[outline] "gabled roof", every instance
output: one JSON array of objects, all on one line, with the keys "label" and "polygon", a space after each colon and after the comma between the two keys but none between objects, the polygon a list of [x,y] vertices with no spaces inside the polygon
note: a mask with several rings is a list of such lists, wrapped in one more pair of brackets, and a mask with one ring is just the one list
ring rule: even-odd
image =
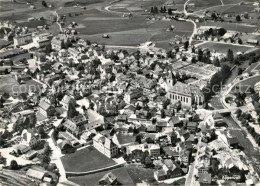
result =
[{"label": "gabled roof", "polygon": [[44,101],[43,101],[39,103],[39,108],[40,106],[43,110],[47,110],[52,106],[50,104]]},{"label": "gabled roof", "polygon": [[42,180],[45,174],[45,172],[44,171],[36,170],[35,170],[31,168],[26,172],[26,176],[28,176]]},{"label": "gabled roof", "polygon": [[117,179],[117,177],[111,172],[110,172],[106,174],[99,180],[99,182],[104,181],[109,185],[110,184],[114,183]]},{"label": "gabled roof", "polygon": [[72,99],[70,96],[66,95],[65,95],[62,100],[63,103],[68,104],[69,104],[69,103]]}]

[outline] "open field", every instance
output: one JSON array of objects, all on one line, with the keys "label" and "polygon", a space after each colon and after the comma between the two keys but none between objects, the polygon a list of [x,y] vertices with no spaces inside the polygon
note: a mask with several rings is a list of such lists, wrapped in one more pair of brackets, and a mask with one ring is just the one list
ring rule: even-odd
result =
[{"label": "open field", "polygon": [[[117,3],[115,3],[110,7],[112,11],[113,10],[118,10],[120,12],[128,12],[126,11],[135,12],[142,12],[146,10],[151,10],[149,9],[153,6],[161,7],[159,6],[164,6],[166,2],[166,0],[147,0],[149,1],[143,0],[136,0],[132,1],[128,0],[124,0]],[[122,9],[121,11],[119,10]]]},{"label": "open field", "polygon": [[[241,0],[223,0],[223,2],[225,5],[228,4],[237,4],[241,2]],[[248,3],[253,2],[257,2],[257,0],[245,0],[242,2],[250,2]]]},{"label": "open field", "polygon": [[228,30],[234,30],[234,31],[250,33],[254,32],[257,28],[257,26],[248,25],[244,24],[229,23],[223,22],[210,22],[208,21],[207,23],[206,21],[206,25],[205,24],[205,23],[199,23],[197,24],[199,28],[199,26],[214,26],[222,27]]},{"label": "open field", "polygon": [[[254,10],[255,6],[249,5],[223,5],[225,6],[220,6],[209,8],[207,8],[208,11],[213,12],[215,11],[216,12],[220,14],[238,14],[242,12],[249,12]],[[196,12],[196,14],[201,13],[202,13],[205,11],[204,10]]]},{"label": "open field", "polygon": [[197,11],[202,9],[200,8],[209,8],[209,7],[221,5],[221,1],[219,0],[190,0],[189,3],[190,5],[190,3],[194,3],[195,5],[195,7],[188,7],[188,10]]},{"label": "open field", "polygon": [[156,184],[157,182],[154,177],[154,171],[155,170],[141,167],[136,167],[130,166],[125,168],[127,169],[127,170],[130,176],[135,184],[137,183],[141,183],[143,181],[141,180],[145,180],[149,183],[152,184]]},{"label": "open field", "polygon": [[67,155],[62,157],[61,160],[63,164],[64,168],[66,172],[87,172],[93,170],[100,169],[106,167],[112,166],[116,164],[113,160],[107,157],[98,151],[93,147],[87,147],[83,149],[75,152],[76,153],[71,154],[67,154]]},{"label": "open field", "polygon": [[117,177],[119,182],[124,185],[134,185],[134,184],[126,169],[127,168],[122,167],[120,168],[118,168],[111,170],[101,172],[89,175],[73,177],[69,177],[68,179],[72,182],[76,183],[80,185],[97,185],[99,184],[99,180],[106,174],[110,172],[111,172]]},{"label": "open field", "polygon": [[[255,6],[249,5],[236,5],[232,6],[226,10],[222,12],[221,11],[218,13],[227,14],[232,14],[230,13],[236,14],[240,14],[242,12],[249,12],[254,10]],[[222,8],[221,6],[220,10]]]},{"label": "open field", "polygon": [[33,80],[26,81],[24,84],[18,84],[18,82],[12,77],[9,76],[11,75],[6,75],[4,76],[0,76],[0,94],[5,93],[17,93],[28,92],[29,89],[36,90],[34,89],[40,90],[41,88],[41,84]]},{"label": "open field", "polygon": [[[171,39],[177,35],[182,36],[190,36],[192,32],[193,28],[192,24],[188,22],[177,21],[161,20],[146,20],[144,16],[134,16],[130,18],[125,18],[121,15],[113,14],[97,10],[87,10],[84,14],[79,16],[67,17],[67,24],[73,21],[77,22],[79,26],[74,28],[79,32],[80,36],[91,41],[94,41],[98,43],[109,45],[135,46],[141,43],[148,41],[153,41],[155,42],[160,41],[164,41],[168,44]],[[174,25],[175,27],[174,31],[166,32],[170,25]],[[108,39],[102,37],[103,34],[107,34],[111,37]]]},{"label": "open field", "polygon": [[228,49],[232,49],[235,55],[238,52],[242,52],[242,53],[244,52],[245,53],[257,50],[258,49],[254,47],[250,47],[241,45],[236,45],[224,43],[210,42],[210,41],[199,45],[200,48],[207,48],[212,52],[216,51],[216,52],[224,54],[227,54]]},{"label": "open field", "polygon": [[231,93],[234,93],[243,92],[247,91],[249,87],[254,87],[255,84],[260,81],[260,76],[256,76],[256,77],[251,78],[244,81],[243,81],[232,88]]},{"label": "open field", "polygon": [[[177,35],[182,36],[190,36],[193,28],[192,24],[187,22],[167,21],[158,21],[154,22],[147,22],[143,24],[143,28],[135,29],[130,29],[135,27],[135,25],[127,25],[126,27],[130,26],[129,27],[128,31],[123,31],[126,29],[124,28],[118,27],[116,32],[103,32],[107,29],[108,30],[109,28],[103,28],[105,29],[98,31],[101,32],[100,34],[91,35],[87,36],[81,36],[88,39],[91,41],[95,41],[99,43],[110,45],[121,45],[125,46],[129,45],[131,46],[135,46],[141,43],[145,42],[149,40],[155,42],[164,42],[168,45],[169,41]],[[173,31],[166,31],[166,30],[170,25],[174,25],[176,29]],[[110,38],[109,39],[103,38],[102,37],[102,33],[109,34]],[[109,30],[116,29],[115,27],[114,27]],[[144,20],[140,20],[138,21],[142,21]],[[87,31],[90,32],[90,30]],[[117,21],[119,20],[114,20]],[[96,28],[99,29],[101,28]]]},{"label": "open field", "polygon": [[100,3],[106,1],[104,0],[88,0],[90,1],[82,0],[75,0],[67,2],[63,5],[70,7],[68,6],[73,6],[78,4],[82,6],[86,6],[92,4]]}]

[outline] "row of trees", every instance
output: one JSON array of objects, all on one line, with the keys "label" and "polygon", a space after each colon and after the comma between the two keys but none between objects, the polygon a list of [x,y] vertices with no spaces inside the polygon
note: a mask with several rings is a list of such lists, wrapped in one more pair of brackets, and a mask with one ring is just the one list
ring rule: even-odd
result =
[{"label": "row of trees", "polygon": [[[260,146],[260,134],[255,131],[254,127],[250,126],[249,123],[250,122],[254,121],[253,120],[252,116],[248,113],[243,113],[241,109],[238,109],[235,113],[238,120],[241,121],[242,126],[246,127],[247,130],[252,136],[255,140],[258,145]],[[260,123],[260,118],[258,122]]]},{"label": "row of trees", "polygon": [[[159,12],[159,10],[157,6],[154,6],[153,8],[152,6],[150,12],[154,14],[158,14]],[[160,13],[165,13],[167,10],[165,6],[160,8]]]},{"label": "row of trees", "polygon": [[213,95],[218,91],[219,91],[222,86],[231,74],[232,73],[231,70],[230,66],[224,64],[221,66],[221,70],[214,74],[211,79],[209,84],[203,89],[204,97],[205,95],[205,100],[208,101],[212,96]]}]

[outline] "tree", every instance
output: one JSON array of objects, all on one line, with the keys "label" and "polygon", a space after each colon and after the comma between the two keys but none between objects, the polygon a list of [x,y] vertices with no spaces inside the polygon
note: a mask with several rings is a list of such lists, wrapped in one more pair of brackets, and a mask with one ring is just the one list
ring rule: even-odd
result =
[{"label": "tree", "polygon": [[164,13],[168,10],[166,10],[166,6],[163,7],[163,11]]},{"label": "tree", "polygon": [[213,64],[214,66],[218,67],[222,66],[220,64],[220,61],[218,57],[216,57],[215,59],[214,57]]},{"label": "tree", "polygon": [[184,48],[187,52],[189,45],[189,41],[186,41],[184,44]]},{"label": "tree", "polygon": [[81,64],[77,66],[77,70],[79,71],[84,70],[84,66]]},{"label": "tree", "polygon": [[159,13],[158,7],[154,6],[154,13],[157,14]]},{"label": "tree", "polygon": [[51,156],[53,152],[48,143],[45,143],[44,148],[43,154],[50,157]]},{"label": "tree", "polygon": [[65,48],[68,48],[72,46],[72,44],[70,40],[71,39],[67,39],[65,43]]},{"label": "tree", "polygon": [[198,51],[198,61],[202,61],[203,59],[203,53],[201,47]]},{"label": "tree", "polygon": [[135,143],[136,142],[138,142],[139,144],[143,143],[140,141],[142,140],[142,136],[143,135],[140,134],[136,135]]},{"label": "tree", "polygon": [[249,19],[249,14],[248,13],[244,13],[244,17],[245,19]]},{"label": "tree", "polygon": [[67,118],[70,119],[77,115],[78,114],[75,108],[75,105],[71,102],[69,102],[67,114]]},{"label": "tree", "polygon": [[227,60],[231,62],[234,60],[234,55],[232,50],[230,48],[227,53]]},{"label": "tree", "polygon": [[153,13],[154,13],[154,7],[151,7],[151,8],[150,12]]},{"label": "tree", "polygon": [[36,115],[35,114],[31,114],[33,115],[30,115],[29,120],[29,126],[30,128],[34,128],[37,121]]},{"label": "tree", "polygon": [[238,44],[243,44],[243,42],[241,38],[238,38]]},{"label": "tree", "polygon": [[134,134],[138,134],[139,132],[139,130],[135,127],[134,126],[133,132]]},{"label": "tree", "polygon": [[153,139],[149,137],[147,138],[146,139],[146,143],[154,143]]},{"label": "tree", "polygon": [[242,68],[238,68],[237,74],[240,75],[242,74],[243,70]]},{"label": "tree", "polygon": [[221,36],[222,36],[228,31],[226,29],[222,28],[221,27],[218,31],[218,35]]},{"label": "tree", "polygon": [[236,17],[236,21],[241,21],[241,19],[240,15],[237,15]]},{"label": "tree", "polygon": [[46,133],[43,127],[41,125],[38,130],[39,135],[40,133],[41,138],[44,138],[46,135]]},{"label": "tree", "polygon": [[161,113],[161,118],[166,118],[165,112],[162,108]]},{"label": "tree", "polygon": [[171,136],[171,140],[172,146],[176,146],[177,141],[178,141],[177,135],[174,131]]},{"label": "tree", "polygon": [[246,179],[244,170],[242,169],[240,172],[240,183],[245,183]]},{"label": "tree", "polygon": [[14,160],[13,159],[10,163],[10,169],[13,170],[17,170],[19,166],[18,167],[18,163]]},{"label": "tree", "polygon": [[44,1],[42,1],[42,5],[45,7],[47,7],[47,3]]},{"label": "tree", "polygon": [[160,13],[163,13],[164,11],[163,7],[160,8]]},{"label": "tree", "polygon": [[44,154],[43,154],[39,156],[40,162],[41,160],[42,165],[48,165],[50,163],[51,159],[50,157]]},{"label": "tree", "polygon": [[170,8],[168,8],[168,15],[172,15],[172,9]]},{"label": "tree", "polygon": [[61,48],[63,49],[67,48],[66,47],[63,39],[61,42]]},{"label": "tree", "polygon": [[145,164],[145,160],[147,156],[148,157],[149,156],[149,152],[146,150],[142,155],[141,159],[141,163],[144,164]]},{"label": "tree", "polygon": [[49,44],[45,46],[45,52],[49,54],[50,53],[52,52],[52,46],[53,45]]},{"label": "tree", "polygon": [[144,165],[147,167],[149,167],[153,166],[153,162],[150,157],[151,156],[147,156],[144,161]]},{"label": "tree", "polygon": [[216,12],[213,12],[211,15],[212,19],[215,19],[213,20],[217,19],[218,16],[217,16]]}]

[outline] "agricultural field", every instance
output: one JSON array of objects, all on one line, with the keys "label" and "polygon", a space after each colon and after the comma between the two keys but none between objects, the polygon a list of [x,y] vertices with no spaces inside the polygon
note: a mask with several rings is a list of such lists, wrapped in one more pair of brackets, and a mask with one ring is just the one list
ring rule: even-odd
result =
[{"label": "agricultural field", "polygon": [[221,11],[218,13],[227,14],[240,14],[241,12],[245,13],[243,12],[250,12],[254,10],[255,6],[249,5],[234,5],[222,12]]},{"label": "agricultural field", "polygon": [[194,3],[195,5],[195,7],[189,7],[188,9],[193,11],[197,11],[203,9],[201,8],[206,9],[210,7],[217,6],[218,6],[222,5],[220,0],[190,0],[189,3],[189,4]]},{"label": "agricultural field", "polygon": [[258,27],[253,25],[239,24],[234,23],[220,22],[211,22],[209,21],[205,23],[197,23],[197,24],[198,27],[203,26],[216,26],[224,28],[227,30],[231,30],[241,32],[250,33],[255,32],[258,28]]},{"label": "agricultural field", "polygon": [[[241,12],[245,13],[243,12],[249,12],[254,10],[255,6],[249,5],[226,5],[222,6],[218,6],[209,8],[206,9],[211,12],[216,12],[220,14],[240,14]],[[196,12],[196,14],[203,13],[204,10]]]},{"label": "agricultural field", "polygon": [[111,166],[116,165],[116,162],[115,162],[111,159],[107,157],[103,154],[98,151],[93,147],[86,147],[86,148],[79,150],[72,154],[68,154],[62,157],[61,160],[63,165],[66,172],[87,172],[93,170],[100,169],[102,168]]},{"label": "agricultural field", "polygon": [[[224,5],[231,4],[237,4],[243,1],[239,0],[222,0],[224,4]],[[248,2],[249,3],[254,2],[258,2],[258,0],[244,0],[243,2],[247,3]]]},{"label": "agricultural field", "polygon": [[[231,5],[218,6],[210,7],[206,9],[207,10],[211,12],[216,12],[223,15],[226,14],[239,14],[246,12],[250,12],[254,10],[255,6],[249,5],[235,5],[231,4]],[[193,12],[197,15],[203,14],[205,10],[197,10],[199,11]]]},{"label": "agricultural field", "polygon": [[210,42],[205,42],[199,45],[200,48],[207,48],[212,52],[222,53],[223,54],[227,54],[227,51],[231,48],[234,53],[235,55],[238,52],[246,53],[254,51],[259,49],[252,46],[252,47],[240,45],[229,44],[225,43],[220,43],[212,42],[208,41]]},{"label": "agricultural field", "polygon": [[[153,6],[161,7],[159,6],[164,6],[166,1],[164,0],[156,0],[152,1],[138,0],[132,1],[126,0],[124,1],[119,1],[118,3],[114,3],[110,8],[110,9],[116,11],[117,9],[120,13],[121,11],[137,12],[144,12],[146,10],[151,10],[149,9]],[[167,4],[170,4],[170,2],[167,2]]]},{"label": "agricultural field", "polygon": [[67,7],[76,6],[74,5],[86,6],[93,5],[101,3],[108,3],[114,1],[112,0],[87,0],[89,1],[83,0],[69,0],[63,4],[65,5],[63,6]]},{"label": "agricultural field", "polygon": [[[68,17],[66,22],[69,23],[73,21],[77,22],[78,25],[75,29],[79,32],[81,37],[100,43],[104,44],[111,45],[135,46],[148,40],[157,42],[158,41],[165,41],[168,43],[173,37],[177,35],[182,36],[190,36],[192,32],[193,28],[192,24],[188,22],[159,20],[146,20],[144,16],[139,16],[137,15],[129,18],[125,18],[121,15],[115,14],[109,14],[109,13],[97,10],[87,10],[83,15]],[[174,25],[175,28],[174,31],[166,32],[170,25]],[[108,34],[111,38],[102,38],[102,34]]]}]

